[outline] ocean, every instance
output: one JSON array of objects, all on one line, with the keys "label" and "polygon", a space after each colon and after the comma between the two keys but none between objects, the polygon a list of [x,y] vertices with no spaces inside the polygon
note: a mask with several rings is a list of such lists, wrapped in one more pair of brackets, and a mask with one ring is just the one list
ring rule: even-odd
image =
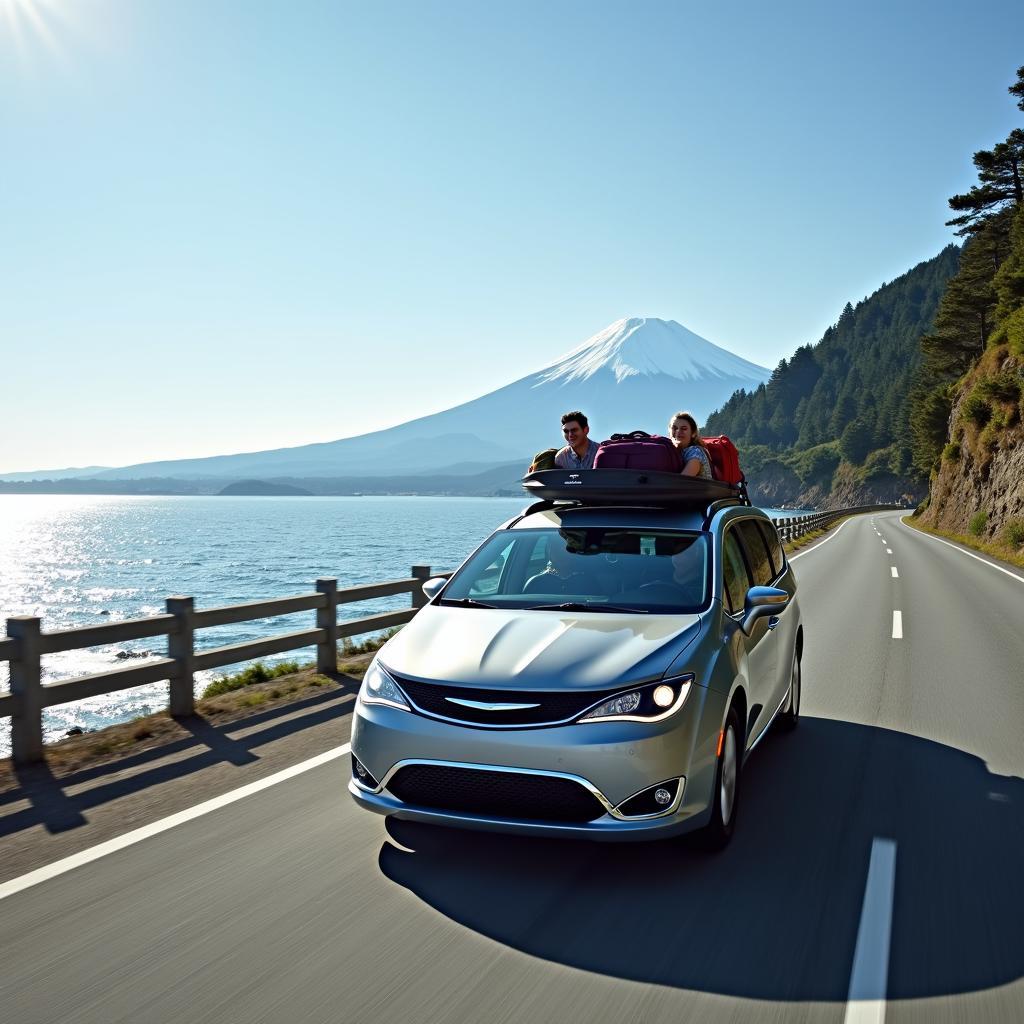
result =
[{"label": "ocean", "polygon": [[[20,615],[39,616],[46,631],[160,614],[169,595],[192,595],[198,609],[312,592],[317,576],[337,577],[340,587],[409,577],[412,564],[427,564],[439,571],[455,568],[490,531],[526,506],[527,498],[365,497],[197,497],[2,495],[0,499],[0,619]],[[91,731],[167,707],[167,683],[158,683],[46,709],[43,726],[47,742],[64,736],[73,726]],[[44,656],[43,670],[45,682],[135,664],[166,655],[166,639],[157,638]],[[299,614],[206,629],[196,634],[198,650],[313,626],[312,611]],[[408,595],[340,607],[340,618],[353,618],[410,605]],[[313,648],[263,659],[267,662],[313,659]],[[0,719],[0,758],[10,753],[9,719]],[[214,677],[238,669],[231,666],[198,675],[197,693]],[[0,662],[0,691],[8,689],[8,665]]]}]

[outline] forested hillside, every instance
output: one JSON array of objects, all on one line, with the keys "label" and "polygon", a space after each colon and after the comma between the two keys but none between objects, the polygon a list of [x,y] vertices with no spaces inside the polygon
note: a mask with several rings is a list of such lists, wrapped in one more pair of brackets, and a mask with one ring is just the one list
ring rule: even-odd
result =
[{"label": "forested hillside", "polygon": [[[969,533],[1020,550],[1024,540],[1024,360],[1024,129],[1017,128],[1001,143],[973,155],[979,181],[966,193],[953,196],[948,202],[956,215],[950,222],[966,240],[958,274],[951,280],[937,314],[934,330],[922,340],[924,359],[913,398],[912,417],[915,465],[920,472],[930,474],[931,486],[925,521],[959,533]],[[1009,91],[1024,112],[1024,70],[1021,66]]]},{"label": "forested hillside", "polygon": [[930,330],[948,280],[957,272],[960,250],[952,244],[931,260],[924,262],[855,305],[848,303],[838,319],[817,344],[800,347],[789,360],[781,361],[768,383],[751,392],[737,391],[706,423],[705,434],[727,434],[741,447],[746,472],[757,500],[792,500],[795,492],[820,501],[838,484],[887,501],[914,492],[913,454],[909,424],[909,396],[921,361],[920,338]]}]

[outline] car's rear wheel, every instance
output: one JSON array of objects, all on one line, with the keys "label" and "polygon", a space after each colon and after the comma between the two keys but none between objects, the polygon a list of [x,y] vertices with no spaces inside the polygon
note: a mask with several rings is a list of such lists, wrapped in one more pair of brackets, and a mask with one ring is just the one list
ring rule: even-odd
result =
[{"label": "car's rear wheel", "polygon": [[780,728],[784,731],[791,731],[798,725],[801,694],[801,665],[799,652],[794,652],[792,665],[790,686],[786,704],[778,719]]},{"label": "car's rear wheel", "polygon": [[732,838],[739,805],[742,752],[741,734],[737,712],[733,707],[729,713],[721,738],[717,760],[711,819],[700,835],[702,844],[706,849],[717,850],[724,848]]}]

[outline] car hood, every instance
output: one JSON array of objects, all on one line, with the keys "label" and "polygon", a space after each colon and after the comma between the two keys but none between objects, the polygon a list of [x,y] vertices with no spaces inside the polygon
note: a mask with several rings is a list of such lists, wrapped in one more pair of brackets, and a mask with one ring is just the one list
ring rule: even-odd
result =
[{"label": "car hood", "polygon": [[399,676],[500,689],[605,688],[660,678],[700,631],[700,615],[622,615],[611,613],[574,613],[435,606],[426,607],[380,650],[380,663]]}]

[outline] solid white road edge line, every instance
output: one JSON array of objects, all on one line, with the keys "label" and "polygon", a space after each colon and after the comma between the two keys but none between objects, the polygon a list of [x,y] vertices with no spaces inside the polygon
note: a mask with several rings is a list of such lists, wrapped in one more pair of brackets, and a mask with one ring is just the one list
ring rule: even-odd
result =
[{"label": "solid white road edge line", "polygon": [[829,541],[843,529],[848,523],[852,521],[854,517],[846,520],[836,529],[834,533],[827,537],[819,543],[808,549],[791,556],[787,556],[787,561],[792,561],[806,554],[817,550]]},{"label": "solid white road edge line", "polygon": [[1003,573],[1024,584],[1024,577],[997,564],[945,540],[909,526],[905,523],[901,517],[900,522],[903,527],[915,534],[936,541]]},{"label": "solid white road edge line", "polygon": [[893,610],[892,633],[892,639],[903,639],[902,614],[900,610]]},{"label": "solid white road edge line", "polygon": [[256,781],[102,843],[0,884],[0,900],[52,878],[197,818],[348,754],[351,744],[346,743],[300,763]]},{"label": "solid white road edge line", "polygon": [[897,844],[893,840],[875,837],[873,841],[850,981],[844,1024],[883,1024],[885,1017],[891,934]]},{"label": "solid white road edge line", "polygon": [[898,570],[896,566],[891,566],[891,574],[893,578],[898,578]]}]

